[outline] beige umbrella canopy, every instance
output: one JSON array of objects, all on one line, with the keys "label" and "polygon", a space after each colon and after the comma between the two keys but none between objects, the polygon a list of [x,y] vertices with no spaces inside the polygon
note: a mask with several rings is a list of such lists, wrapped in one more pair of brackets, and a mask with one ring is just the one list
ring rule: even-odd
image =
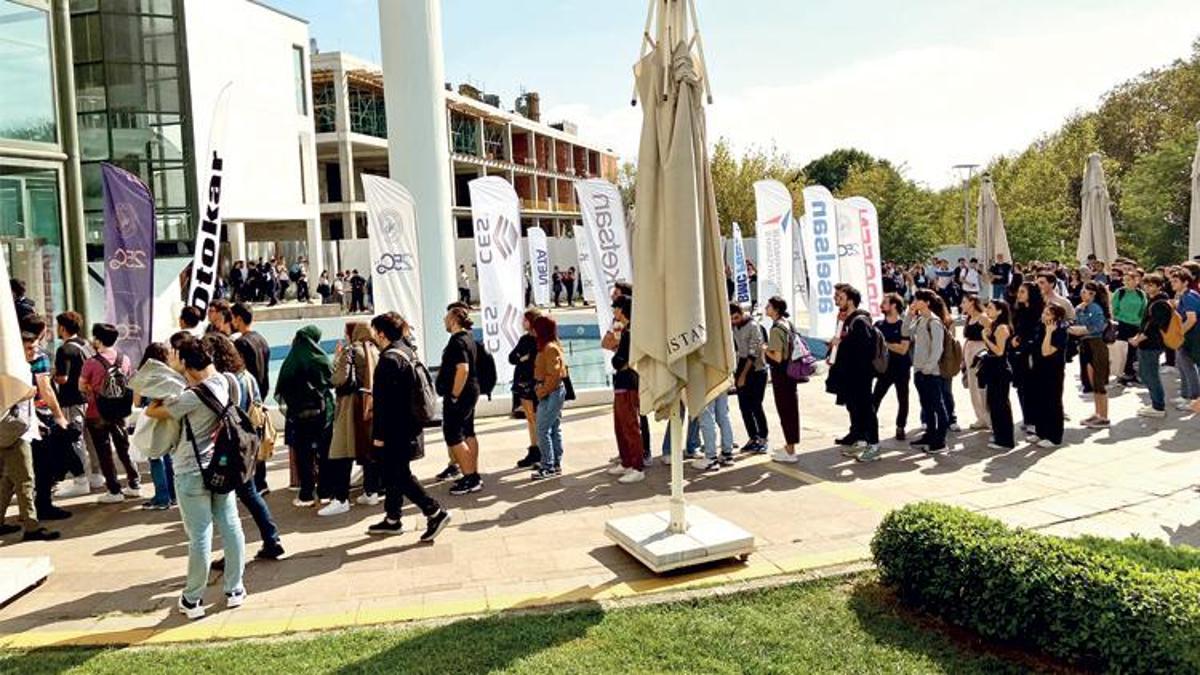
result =
[{"label": "beige umbrella canopy", "polygon": [[1003,255],[1006,261],[1011,261],[1012,257],[1008,242],[1004,221],[1000,211],[991,177],[986,174],[982,178],[977,217],[978,226],[977,235],[976,254],[981,263],[986,266],[994,263],[999,255]]},{"label": "beige umbrella canopy", "polygon": [[651,11],[657,22],[657,40],[646,41],[653,47],[635,66],[638,99],[642,102],[643,120],[635,195],[638,217],[633,233],[634,267],[637,306],[632,328],[631,359],[641,378],[640,397],[643,412],[655,412],[660,419],[674,412],[680,399],[686,400],[691,415],[698,415],[707,403],[729,387],[733,365],[733,350],[724,280],[724,268],[713,185],[709,168],[703,95],[706,89],[704,64],[691,31],[696,28],[693,0],[655,0]]},{"label": "beige umbrella canopy", "polygon": [[1111,263],[1118,257],[1111,211],[1111,202],[1099,153],[1093,153],[1088,157],[1081,194],[1081,207],[1082,217],[1080,237],[1077,248],[1077,258],[1082,265],[1091,254],[1105,263]]},{"label": "beige umbrella canopy", "polygon": [[1200,121],[1196,125],[1198,137],[1198,143],[1192,166],[1191,181],[1191,201],[1189,235],[1188,254],[1189,258],[1195,258],[1200,255]]}]

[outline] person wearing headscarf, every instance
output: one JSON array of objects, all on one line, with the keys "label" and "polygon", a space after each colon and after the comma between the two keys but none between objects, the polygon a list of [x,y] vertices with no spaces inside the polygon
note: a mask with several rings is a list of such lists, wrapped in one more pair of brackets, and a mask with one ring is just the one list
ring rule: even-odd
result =
[{"label": "person wearing headscarf", "polygon": [[327,465],[334,413],[333,384],[333,367],[331,361],[320,345],[321,333],[319,328],[310,324],[298,330],[293,340],[289,354],[282,365],[276,387],[276,397],[286,408],[287,433],[295,459],[301,490],[292,504],[300,509],[310,507],[315,503],[314,495],[327,500],[332,487],[327,480],[322,480],[318,494],[316,490],[317,469],[320,464],[320,476],[330,476]]},{"label": "person wearing headscarf", "polygon": [[330,504],[317,513],[322,516],[339,515],[350,511],[349,495],[352,463],[357,460],[363,467],[363,493],[358,500],[360,504],[374,506],[380,504],[382,488],[375,466],[369,459],[371,443],[370,432],[372,417],[372,381],[379,354],[369,325],[362,321],[351,321],[346,324],[347,343],[341,343],[334,358],[332,383],[337,397],[328,465],[329,475],[321,478],[322,485],[329,484],[332,491]]}]

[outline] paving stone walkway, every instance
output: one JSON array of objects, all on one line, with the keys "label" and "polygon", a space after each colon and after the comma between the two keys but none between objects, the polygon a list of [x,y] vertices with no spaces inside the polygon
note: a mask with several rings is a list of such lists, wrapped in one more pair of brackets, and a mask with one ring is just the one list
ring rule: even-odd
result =
[{"label": "paving stone walkway", "polygon": [[[527,472],[512,468],[527,444],[523,421],[495,418],[480,423],[486,491],[465,497],[450,497],[444,484],[431,489],[453,512],[454,524],[433,546],[416,543],[423,519],[406,507],[404,537],[368,538],[364,529],[380,517],[381,509],[356,506],[346,515],[329,518],[293,508],[282,455],[271,466],[269,503],[278,520],[290,556],[279,562],[251,562],[245,575],[249,598],[244,607],[230,611],[217,604],[203,621],[188,623],[173,609],[186,571],[186,544],[177,512],[143,512],[135,502],[101,507],[88,497],[64,502],[76,515],[62,524],[63,541],[27,545],[6,537],[0,556],[50,555],[56,570],[43,585],[0,609],[0,646],[27,647],[63,644],[128,644],[257,636],[611,598],[802,571],[867,558],[873,529],[888,510],[916,500],[939,500],[993,515],[1009,523],[1064,535],[1087,533],[1121,537],[1133,534],[1200,546],[1200,418],[1173,412],[1166,420],[1144,420],[1133,416],[1144,395],[1135,388],[1112,398],[1112,429],[1088,431],[1068,422],[1067,445],[1054,451],[1023,446],[1003,454],[986,449],[987,432],[958,433],[948,454],[931,458],[890,440],[883,461],[862,465],[841,457],[832,440],[845,431],[847,417],[816,380],[800,389],[804,432],[800,464],[774,465],[762,457],[742,456],[734,467],[707,475],[687,468],[687,499],[746,528],[757,537],[758,550],[746,563],[732,562],[657,578],[603,536],[604,522],[613,517],[667,508],[669,469],[655,465],[642,485],[621,486],[604,472],[615,455],[610,412],[605,406],[565,412],[565,475],[559,480],[531,484]],[[416,466],[417,476],[433,476],[444,464],[440,434],[428,436],[428,457]],[[1080,400],[1068,382],[1068,410],[1074,421],[1089,416],[1091,404]],[[959,419],[965,426],[974,420],[966,390],[956,383]],[[258,548],[258,534],[251,520],[244,517],[250,555]],[[221,589],[215,572],[206,600],[216,602]],[[885,422],[894,419],[894,402],[887,401],[880,415]],[[655,427],[654,446],[661,444],[661,428]],[[735,431],[744,438],[735,410]]]}]

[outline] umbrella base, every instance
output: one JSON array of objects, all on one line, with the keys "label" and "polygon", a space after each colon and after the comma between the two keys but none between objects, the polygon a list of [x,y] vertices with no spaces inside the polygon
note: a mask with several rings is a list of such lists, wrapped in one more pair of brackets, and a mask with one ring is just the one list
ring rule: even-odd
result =
[{"label": "umbrella base", "polygon": [[45,556],[35,557],[10,557],[0,558],[0,607],[6,603],[41,583],[53,570],[49,557]]},{"label": "umbrella base", "polygon": [[607,521],[605,528],[606,535],[652,571],[659,574],[673,570],[731,558],[748,556],[755,548],[754,537],[743,529],[699,507],[687,506],[686,511],[687,532],[675,535],[669,531],[670,513],[666,511],[641,514]]}]

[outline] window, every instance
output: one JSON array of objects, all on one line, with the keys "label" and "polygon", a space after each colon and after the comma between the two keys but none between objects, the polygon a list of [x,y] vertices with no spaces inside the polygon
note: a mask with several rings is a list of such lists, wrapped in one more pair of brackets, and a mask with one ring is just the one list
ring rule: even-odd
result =
[{"label": "window", "polygon": [[48,12],[8,0],[0,0],[0,93],[0,138],[49,143],[57,142],[56,110],[53,96],[54,86]]},{"label": "window", "polygon": [[294,83],[297,111],[299,115],[307,115],[307,101],[306,78],[303,47],[299,46],[293,46]]}]

